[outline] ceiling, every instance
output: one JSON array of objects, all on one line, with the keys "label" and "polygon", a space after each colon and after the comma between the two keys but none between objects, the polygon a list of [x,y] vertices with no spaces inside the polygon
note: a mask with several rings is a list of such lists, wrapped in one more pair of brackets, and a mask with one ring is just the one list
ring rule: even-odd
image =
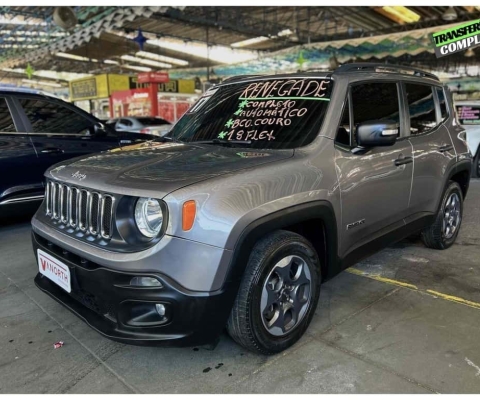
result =
[{"label": "ceiling", "polygon": [[[36,78],[65,81],[83,75],[49,74],[40,71],[49,71],[87,74],[108,72],[137,73],[141,70],[173,69],[180,75],[182,70],[196,70],[200,68],[225,66],[257,59],[263,59],[284,49],[318,43],[355,39],[422,29],[480,18],[478,7],[453,7],[456,18],[452,21],[444,21],[444,17],[448,7],[408,7],[407,13],[413,12],[417,21],[408,22],[397,15],[387,12],[381,7],[340,6],[336,7],[275,7],[271,6],[191,7],[118,7],[100,6],[96,7],[72,7],[78,20],[76,26],[68,33],[53,22],[54,7],[0,7],[0,80],[11,77],[25,77],[24,69],[30,64]],[[427,53],[413,54],[414,60],[434,68],[442,68],[446,61]],[[143,53],[139,53],[139,46],[133,39],[139,36],[139,27],[147,41],[144,46]],[[455,56],[455,63],[470,63],[479,61],[476,55],[467,59],[460,54]],[[402,62],[409,62],[407,53],[395,57]],[[380,59],[393,59],[388,54]]]}]

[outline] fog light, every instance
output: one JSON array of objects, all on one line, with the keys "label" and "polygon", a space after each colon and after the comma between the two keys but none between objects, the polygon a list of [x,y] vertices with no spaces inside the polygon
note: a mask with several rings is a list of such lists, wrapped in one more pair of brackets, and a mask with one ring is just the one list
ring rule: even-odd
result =
[{"label": "fog light", "polygon": [[133,277],[130,282],[130,286],[141,287],[156,287],[161,288],[162,286],[161,282],[157,279],[153,277],[143,277],[139,276],[137,277]]},{"label": "fog light", "polygon": [[156,310],[159,315],[159,316],[164,317],[166,312],[165,307],[163,304],[156,304]]}]

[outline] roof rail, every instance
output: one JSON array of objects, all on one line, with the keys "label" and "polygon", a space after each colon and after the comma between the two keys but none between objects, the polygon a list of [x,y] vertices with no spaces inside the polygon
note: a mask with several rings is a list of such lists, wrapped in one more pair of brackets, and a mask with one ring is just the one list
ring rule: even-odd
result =
[{"label": "roof rail", "polygon": [[341,73],[353,71],[360,71],[383,72],[393,72],[407,74],[415,76],[425,77],[439,81],[439,78],[435,75],[416,68],[405,66],[392,64],[372,63],[350,63],[339,66],[335,71],[335,73]]}]

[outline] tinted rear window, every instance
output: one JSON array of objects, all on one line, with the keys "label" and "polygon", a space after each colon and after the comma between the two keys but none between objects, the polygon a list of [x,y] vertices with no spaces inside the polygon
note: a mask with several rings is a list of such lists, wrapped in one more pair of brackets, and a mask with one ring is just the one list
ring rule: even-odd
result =
[{"label": "tinted rear window", "polygon": [[10,133],[12,132],[16,132],[16,129],[7,104],[5,99],[4,98],[0,98],[0,132],[6,132]]},{"label": "tinted rear window", "polygon": [[159,118],[137,118],[138,121],[143,125],[159,125],[170,124],[169,122],[163,119]]},{"label": "tinted rear window", "polygon": [[480,105],[476,105],[472,106],[463,105],[461,106],[457,106],[457,115],[460,125],[473,125],[480,124]]}]

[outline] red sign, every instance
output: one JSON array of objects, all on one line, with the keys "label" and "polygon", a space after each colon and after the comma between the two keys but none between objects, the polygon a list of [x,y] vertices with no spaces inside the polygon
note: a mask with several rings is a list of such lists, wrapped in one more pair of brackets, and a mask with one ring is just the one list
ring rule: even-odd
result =
[{"label": "red sign", "polygon": [[168,72],[145,72],[143,73],[139,73],[137,79],[138,83],[164,83],[169,82],[169,76]]}]

